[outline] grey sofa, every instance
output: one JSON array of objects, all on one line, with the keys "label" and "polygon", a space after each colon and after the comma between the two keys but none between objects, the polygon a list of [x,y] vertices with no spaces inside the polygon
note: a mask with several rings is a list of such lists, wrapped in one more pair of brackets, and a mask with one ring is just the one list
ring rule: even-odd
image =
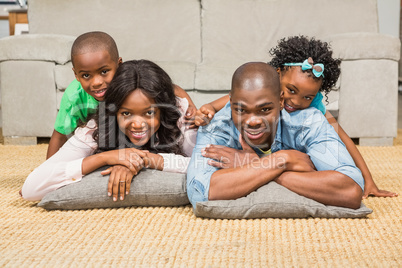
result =
[{"label": "grey sofa", "polygon": [[378,33],[377,1],[373,0],[159,0],[98,0],[78,1],[30,0],[28,10],[30,34],[0,39],[0,85],[4,143],[36,143],[36,137],[47,137],[51,135],[59,103],[64,90],[74,78],[69,55],[72,42],[80,33],[96,30],[108,32],[116,41],[123,60],[143,58],[153,60],[164,68],[171,76],[175,83],[187,90],[198,107],[227,93],[230,87],[231,75],[238,66],[247,61],[270,61],[268,50],[277,44],[278,40],[287,36],[303,34],[331,42],[336,57],[342,58],[342,73],[336,87],[329,96],[328,109],[337,113],[339,122],[350,137],[358,138],[361,145],[391,145],[397,131],[398,62],[400,54],[400,42],[398,38]]}]

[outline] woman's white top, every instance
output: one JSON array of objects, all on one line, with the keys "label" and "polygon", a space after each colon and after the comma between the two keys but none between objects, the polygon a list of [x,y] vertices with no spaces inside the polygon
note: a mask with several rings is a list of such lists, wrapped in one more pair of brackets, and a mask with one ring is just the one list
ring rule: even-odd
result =
[{"label": "woman's white top", "polygon": [[[63,186],[80,181],[84,175],[82,173],[82,165],[83,159],[93,154],[97,148],[97,144],[92,135],[96,128],[95,120],[90,120],[85,127],[81,127],[76,129],[73,136],[59,149],[59,151],[33,171],[27,178],[22,188],[22,195],[24,199],[31,201],[41,200],[46,194]],[[179,120],[178,125],[183,135],[182,144],[182,149],[186,157],[180,155],[163,153],[159,154],[164,158],[164,164],[163,171],[182,173],[186,173],[188,164],[190,160],[191,154],[196,142],[197,129],[186,129],[183,122],[185,113],[188,107],[188,100],[184,98],[178,98],[179,109],[182,115]]]}]

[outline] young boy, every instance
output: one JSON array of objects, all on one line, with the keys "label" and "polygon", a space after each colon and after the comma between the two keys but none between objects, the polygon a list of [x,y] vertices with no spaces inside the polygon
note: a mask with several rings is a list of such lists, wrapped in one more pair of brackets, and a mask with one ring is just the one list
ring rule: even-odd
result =
[{"label": "young boy", "polygon": [[[47,158],[49,158],[58,151],[67,140],[67,136],[73,133],[80,122],[85,122],[88,115],[95,113],[99,101],[103,101],[107,89],[118,67],[122,63],[122,59],[119,55],[116,43],[112,37],[106,33],[102,32],[89,32],[81,35],[74,41],[71,51],[71,59],[73,66],[73,71],[76,78],[68,87],[64,92],[55,124],[55,128],[51,137],[47,153]],[[194,104],[191,99],[185,91],[179,87],[175,85],[175,94],[180,97],[185,98],[189,101],[189,108],[186,114],[186,118],[189,122],[195,113],[196,109]]]},{"label": "young boy", "polygon": [[187,190],[189,199],[195,209],[197,202],[220,199],[236,199],[244,196],[273,180],[285,187],[299,194],[327,205],[359,208],[364,188],[364,181],[361,173],[333,128],[318,109],[310,108],[294,112],[290,114],[283,109],[283,94],[280,89],[279,77],[275,69],[267,63],[246,63],[237,69],[233,76],[229,103],[215,115],[210,124],[198,130],[197,141],[188,169],[187,178]]}]

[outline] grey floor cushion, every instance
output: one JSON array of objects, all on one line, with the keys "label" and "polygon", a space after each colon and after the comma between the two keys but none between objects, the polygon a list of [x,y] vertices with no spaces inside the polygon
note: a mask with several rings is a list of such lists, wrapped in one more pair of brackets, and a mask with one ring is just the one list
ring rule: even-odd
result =
[{"label": "grey floor cushion", "polygon": [[135,206],[178,206],[190,204],[186,192],[186,174],[181,174],[148,169],[143,169],[133,180],[131,185],[130,192],[123,201],[118,200],[114,202],[111,197],[107,197],[107,187],[109,176],[104,176],[100,174],[101,170],[106,169],[105,167],[87,175],[79,182],[65,186],[47,194],[38,205],[39,206],[49,210],[54,209],[63,209],[67,210],[80,209],[105,208],[111,208]]},{"label": "grey floor cushion", "polygon": [[304,218],[308,217],[331,218],[358,218],[366,216],[373,212],[362,203],[360,209],[352,209],[341,207],[327,206],[308,198],[299,195],[274,182],[271,182],[246,196],[235,200],[226,200],[198,202],[194,211],[196,216],[201,217],[219,219],[242,219],[265,218]]}]

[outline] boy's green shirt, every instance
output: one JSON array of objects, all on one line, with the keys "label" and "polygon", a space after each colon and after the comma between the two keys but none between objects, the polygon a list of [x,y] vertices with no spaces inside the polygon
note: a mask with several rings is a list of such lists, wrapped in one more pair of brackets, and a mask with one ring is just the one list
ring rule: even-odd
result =
[{"label": "boy's green shirt", "polygon": [[98,101],[87,93],[85,91],[77,80],[73,80],[67,88],[63,94],[60,106],[59,112],[58,112],[55,124],[55,130],[61,134],[68,135],[74,132],[78,125],[79,121],[86,122],[88,115],[95,113],[98,106]]}]

